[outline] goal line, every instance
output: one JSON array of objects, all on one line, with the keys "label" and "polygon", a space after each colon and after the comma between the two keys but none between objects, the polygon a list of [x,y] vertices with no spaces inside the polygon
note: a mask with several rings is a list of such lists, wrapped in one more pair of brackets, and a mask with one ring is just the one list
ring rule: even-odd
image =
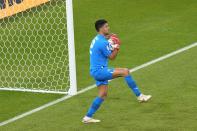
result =
[{"label": "goal line", "polygon": [[61,90],[62,91],[54,90],[55,91],[51,90],[42,90],[38,89],[40,90],[36,89],[32,89],[24,88],[20,88],[6,87],[2,87],[4,88],[0,87],[0,90],[5,91],[12,91],[27,92],[42,93],[57,94],[67,94],[69,93],[65,91],[65,92]]}]

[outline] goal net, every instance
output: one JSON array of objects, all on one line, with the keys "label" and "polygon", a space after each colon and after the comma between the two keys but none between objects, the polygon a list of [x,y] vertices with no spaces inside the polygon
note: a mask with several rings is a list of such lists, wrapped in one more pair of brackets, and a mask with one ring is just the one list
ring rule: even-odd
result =
[{"label": "goal net", "polygon": [[72,0],[1,0],[0,7],[0,90],[26,91],[33,92],[51,93],[76,94],[76,80],[75,61],[74,40],[72,10]]}]

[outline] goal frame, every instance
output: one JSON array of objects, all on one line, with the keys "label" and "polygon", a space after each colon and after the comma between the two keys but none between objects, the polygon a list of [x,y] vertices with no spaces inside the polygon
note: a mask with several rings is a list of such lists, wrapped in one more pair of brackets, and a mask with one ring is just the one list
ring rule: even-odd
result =
[{"label": "goal frame", "polygon": [[76,66],[75,53],[75,49],[74,34],[74,30],[73,9],[73,1],[71,0],[66,0],[66,5],[67,21],[67,29],[68,41],[69,63],[69,73],[70,83],[70,87],[68,93],[69,95],[73,95],[77,94],[77,88],[76,71]]},{"label": "goal frame", "polygon": [[[16,91],[29,92],[44,93],[61,94],[76,95],[77,93],[77,86],[76,71],[76,67],[75,50],[74,32],[74,28],[73,11],[73,0],[65,0],[66,4],[66,21],[65,21],[67,24],[67,39],[68,39],[66,44],[68,44],[68,56],[69,66],[68,64],[69,70],[69,78],[70,84],[68,88],[67,86],[68,91],[55,91],[49,90],[31,89],[24,88],[10,87],[0,87],[0,90],[9,91]],[[66,90],[66,87],[65,88]]]}]

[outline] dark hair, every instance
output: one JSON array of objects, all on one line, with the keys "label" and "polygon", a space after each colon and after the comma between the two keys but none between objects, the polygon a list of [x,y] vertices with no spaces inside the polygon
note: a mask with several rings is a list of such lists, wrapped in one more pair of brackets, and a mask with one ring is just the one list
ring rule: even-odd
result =
[{"label": "dark hair", "polygon": [[105,24],[108,23],[105,19],[100,19],[96,21],[95,24],[95,28],[97,32],[98,32],[101,27]]}]

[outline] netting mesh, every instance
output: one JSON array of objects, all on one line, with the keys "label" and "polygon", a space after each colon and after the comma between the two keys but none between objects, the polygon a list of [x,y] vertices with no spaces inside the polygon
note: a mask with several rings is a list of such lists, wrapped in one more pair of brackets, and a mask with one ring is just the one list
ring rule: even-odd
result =
[{"label": "netting mesh", "polygon": [[52,0],[45,3],[21,12],[16,14],[9,17],[2,18],[0,21],[0,88],[14,88],[25,89],[40,90],[57,91],[64,92],[68,90],[69,84],[68,54],[68,48],[66,24],[66,4],[65,0]]}]

